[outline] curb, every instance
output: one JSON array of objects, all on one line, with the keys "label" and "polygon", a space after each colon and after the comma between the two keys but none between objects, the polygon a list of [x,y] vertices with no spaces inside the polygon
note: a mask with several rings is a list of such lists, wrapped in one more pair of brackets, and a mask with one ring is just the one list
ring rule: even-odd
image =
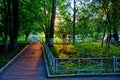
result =
[{"label": "curb", "polygon": [[0,74],[2,74],[2,72],[6,70],[8,66],[9,67],[21,54],[22,56],[22,52],[30,45],[26,45],[18,54],[14,57],[6,64],[0,69]]},{"label": "curb", "polygon": [[65,78],[72,77],[70,78],[81,77],[111,77],[109,76],[113,77],[117,77],[120,76],[120,73],[113,73],[109,74],[105,73],[107,74],[75,74],[63,75],[48,75],[48,78]]},{"label": "curb", "polygon": [[47,62],[46,59],[45,52],[46,52],[43,44],[42,49],[43,53],[43,57],[45,65],[47,77],[48,77],[49,79],[50,75]]}]

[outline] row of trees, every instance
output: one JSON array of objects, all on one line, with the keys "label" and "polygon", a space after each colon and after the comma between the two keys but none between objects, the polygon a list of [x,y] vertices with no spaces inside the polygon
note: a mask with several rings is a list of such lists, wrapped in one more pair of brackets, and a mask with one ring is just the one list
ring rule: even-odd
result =
[{"label": "row of trees", "polygon": [[[46,34],[45,35],[46,43],[48,43],[50,47],[53,43],[53,39],[54,35],[53,37],[54,31],[54,26],[56,11],[56,0],[40,0],[32,1],[34,0],[30,0],[28,1],[24,1],[20,2],[22,3],[20,11],[21,18],[20,16],[21,24],[20,22],[21,26],[20,28],[23,29],[25,28],[25,30],[23,30],[23,32],[26,36],[26,40],[28,36],[31,31],[43,32],[42,31]],[[24,20],[23,18],[24,16]]]},{"label": "row of trees", "polygon": [[10,37],[10,43],[11,47],[9,48],[13,49],[17,46],[17,42],[18,30],[18,21],[19,23],[18,14],[18,7],[19,1],[17,0],[1,0],[0,3],[0,14],[1,12],[0,17],[0,24],[1,22],[0,29],[0,34],[3,40],[3,42],[5,49],[7,49],[8,43],[7,44],[8,35],[9,33]]},{"label": "row of trees", "polygon": [[[46,44],[47,42],[49,46],[52,46],[53,44],[54,33],[59,36],[66,35],[72,35],[73,41],[74,43],[75,39],[75,35],[80,34],[82,39],[87,36],[89,36],[95,38],[96,36],[97,35],[102,33],[103,31],[103,37],[106,33],[109,34],[111,38],[111,36],[112,32],[114,36],[117,43],[118,40],[119,22],[120,15],[119,17],[120,11],[119,13],[120,0],[1,0],[0,3],[0,31],[1,37],[2,37],[5,44],[7,44],[7,39],[9,35],[10,37],[10,42],[11,48],[15,48],[13,47],[17,46],[17,38],[19,34],[23,34],[26,36],[26,40],[31,31],[44,32],[45,34]],[[109,41],[108,43],[108,48],[109,46]],[[55,23],[55,28],[54,26]]]},{"label": "row of trees", "polygon": [[46,39],[46,41],[50,47],[51,46],[53,45],[54,26],[56,10],[56,0],[48,0],[50,1],[44,0],[13,0],[1,0],[0,3],[0,33],[5,47],[7,50],[8,42],[8,37],[10,37],[10,46],[11,50],[16,48],[17,44],[17,39],[19,34],[23,34],[26,36],[26,40],[30,32],[35,31],[40,32],[44,30],[45,35]]},{"label": "row of trees", "polygon": [[[73,41],[74,39],[74,35],[79,34],[80,34],[82,38],[85,38],[85,36],[89,36],[94,38],[94,40],[96,36],[102,33],[103,33],[103,39],[106,33],[107,34],[110,36],[110,37],[108,41],[107,47],[109,48],[109,44],[112,36],[112,34],[115,39],[116,43],[118,43],[118,36],[120,21],[120,11],[119,13],[120,0],[69,0],[71,1],[65,0],[63,3],[64,9],[59,8],[59,14],[62,19],[61,23],[60,21],[59,23],[62,29],[63,29],[64,27],[66,32],[67,30],[68,34],[73,35]],[[66,25],[66,29],[65,27]],[[103,41],[102,42],[103,44]]]}]

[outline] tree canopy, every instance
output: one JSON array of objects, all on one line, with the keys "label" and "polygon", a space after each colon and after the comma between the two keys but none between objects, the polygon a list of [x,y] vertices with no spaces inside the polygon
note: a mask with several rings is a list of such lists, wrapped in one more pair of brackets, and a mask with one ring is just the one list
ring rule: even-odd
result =
[{"label": "tree canopy", "polygon": [[[101,34],[104,36],[106,35],[104,34],[109,34],[111,39],[112,34],[115,39],[117,44],[118,40],[118,36],[120,27],[119,28],[120,22],[120,13],[119,9],[120,4],[120,0],[0,0],[0,36],[2,39],[5,47],[7,47],[8,39],[9,36],[10,38],[10,42],[11,48],[15,48],[17,45],[17,39],[19,34],[25,35],[27,40],[27,38],[30,32],[44,32],[45,36],[45,42],[52,46],[54,42],[53,43],[54,36],[56,36],[61,37],[65,32],[66,36],[70,35],[72,38],[74,42],[75,39],[75,35],[79,35],[78,34],[82,37],[80,38],[83,39],[86,37],[90,37],[94,40],[97,40],[97,36]],[[109,49],[109,45],[110,39],[108,43],[108,47]]]}]

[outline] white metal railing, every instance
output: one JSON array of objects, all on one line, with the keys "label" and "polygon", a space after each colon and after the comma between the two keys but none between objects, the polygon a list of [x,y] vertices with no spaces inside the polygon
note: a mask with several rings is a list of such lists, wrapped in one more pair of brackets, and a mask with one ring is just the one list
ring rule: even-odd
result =
[{"label": "white metal railing", "polygon": [[117,57],[113,56],[113,59],[114,71],[120,70],[120,57]]},{"label": "white metal railing", "polygon": [[48,59],[48,61],[50,65],[52,70],[52,74],[54,75],[55,73],[58,74],[81,74],[85,73],[83,74],[89,74],[94,73],[92,74],[101,73],[111,73],[115,72],[119,70],[120,72],[120,57],[114,57],[116,56],[109,58],[102,57],[98,58],[55,58],[51,52],[46,44],[44,44],[45,52],[46,50],[46,55]]},{"label": "white metal railing", "polygon": [[60,73],[63,72],[64,74],[73,73],[71,72],[75,73],[73,72],[82,73],[102,73],[111,72],[113,70],[112,67],[112,62],[111,64],[107,62],[111,61],[110,62],[112,61],[112,58],[69,58],[65,59],[61,58],[55,58],[55,71],[56,73]]},{"label": "white metal railing", "polygon": [[45,51],[47,55],[48,60],[52,69],[52,73],[54,74],[55,61],[55,59],[51,52],[46,44],[43,44],[45,48]]}]

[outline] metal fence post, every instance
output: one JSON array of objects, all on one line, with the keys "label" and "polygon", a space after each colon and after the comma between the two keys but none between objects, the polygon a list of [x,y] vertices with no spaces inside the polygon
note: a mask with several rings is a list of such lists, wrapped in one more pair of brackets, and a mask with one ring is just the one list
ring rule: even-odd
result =
[{"label": "metal fence post", "polygon": [[114,73],[116,70],[116,58],[117,57],[113,56],[113,67]]},{"label": "metal fence post", "polygon": [[101,56],[101,72],[103,68],[103,58]]},{"label": "metal fence post", "polygon": [[57,58],[55,58],[55,70],[57,73]]},{"label": "metal fence post", "polygon": [[79,72],[80,70],[80,57],[79,59]]}]

